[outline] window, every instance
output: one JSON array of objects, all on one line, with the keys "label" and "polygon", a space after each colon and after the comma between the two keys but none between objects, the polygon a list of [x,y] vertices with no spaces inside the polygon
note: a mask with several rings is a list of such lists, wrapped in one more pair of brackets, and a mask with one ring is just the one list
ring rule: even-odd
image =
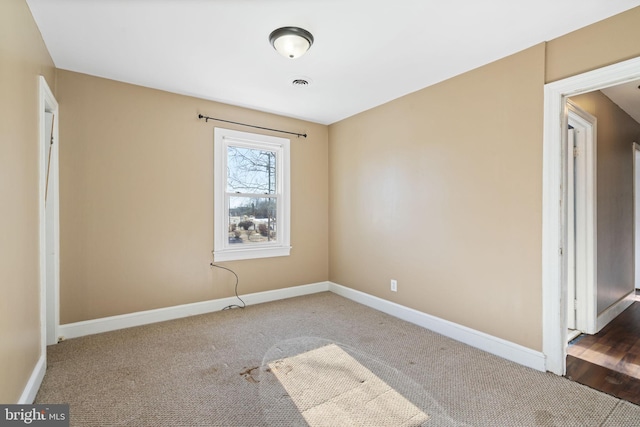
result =
[{"label": "window", "polygon": [[290,141],[287,139],[219,128],[215,128],[214,137],[214,261],[226,261],[281,256],[288,256],[290,251],[289,228],[290,230],[289,149]]}]

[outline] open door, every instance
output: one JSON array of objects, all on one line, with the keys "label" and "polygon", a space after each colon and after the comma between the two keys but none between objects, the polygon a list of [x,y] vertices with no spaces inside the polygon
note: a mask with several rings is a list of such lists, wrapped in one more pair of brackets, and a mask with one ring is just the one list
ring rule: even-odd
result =
[{"label": "open door", "polygon": [[567,134],[567,209],[568,213],[566,226],[568,231],[567,246],[567,317],[567,327],[569,330],[568,340],[570,341],[582,332],[577,328],[576,323],[576,268],[575,243],[576,237],[575,232],[576,228],[575,213],[575,199],[576,195],[575,172],[575,146],[576,142],[575,133],[575,129],[572,125],[568,125]]},{"label": "open door", "polygon": [[568,111],[567,152],[567,252],[567,328],[577,332],[593,334],[597,331],[597,303],[596,274],[597,265],[596,254],[596,175],[595,138],[596,118],[568,101],[567,106]]},{"label": "open door", "polygon": [[566,172],[565,151],[567,120],[567,98],[611,86],[640,79],[640,58],[635,58],[546,84],[544,91],[543,189],[542,252],[543,311],[542,315],[543,327],[543,352],[546,358],[546,369],[559,375],[564,375],[566,371],[567,317],[566,261],[564,251],[566,240],[566,223],[565,182]]}]

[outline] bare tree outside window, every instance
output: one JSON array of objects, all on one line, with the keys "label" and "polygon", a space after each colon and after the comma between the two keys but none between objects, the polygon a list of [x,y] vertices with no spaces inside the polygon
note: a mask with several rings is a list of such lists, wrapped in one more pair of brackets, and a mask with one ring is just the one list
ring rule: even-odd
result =
[{"label": "bare tree outside window", "polygon": [[233,146],[229,146],[227,152],[227,192],[229,196],[229,243],[259,243],[268,242],[276,239],[277,225],[277,160],[276,153],[272,151]]}]

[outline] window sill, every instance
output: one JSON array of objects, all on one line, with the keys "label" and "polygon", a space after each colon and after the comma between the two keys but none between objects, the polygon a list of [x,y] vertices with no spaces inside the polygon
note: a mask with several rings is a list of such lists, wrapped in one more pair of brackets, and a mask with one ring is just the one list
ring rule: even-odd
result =
[{"label": "window sill", "polygon": [[276,247],[246,248],[238,249],[229,249],[214,251],[214,262],[232,261],[239,260],[255,259],[264,258],[286,256],[290,255],[291,246],[278,246]]}]

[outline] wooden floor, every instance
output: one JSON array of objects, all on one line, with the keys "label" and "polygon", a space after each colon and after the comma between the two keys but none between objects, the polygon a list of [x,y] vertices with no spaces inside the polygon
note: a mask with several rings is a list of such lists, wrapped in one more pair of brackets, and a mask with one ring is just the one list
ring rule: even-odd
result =
[{"label": "wooden floor", "polygon": [[581,335],[570,344],[567,350],[567,378],[623,399],[640,405],[640,301],[635,301],[632,305],[598,333],[594,335]]}]

